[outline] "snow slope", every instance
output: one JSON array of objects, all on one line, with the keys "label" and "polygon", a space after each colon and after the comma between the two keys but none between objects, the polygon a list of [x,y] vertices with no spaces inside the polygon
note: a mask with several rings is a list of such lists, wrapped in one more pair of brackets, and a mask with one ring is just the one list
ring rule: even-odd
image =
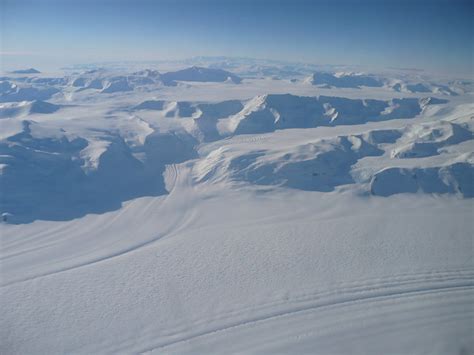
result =
[{"label": "snow slope", "polygon": [[[6,220],[0,223],[0,354],[183,353],[450,354],[473,353],[474,269],[472,250],[474,199],[474,107],[471,93],[445,94],[397,92],[386,86],[330,88],[271,78],[247,79],[233,86],[225,80],[200,80],[202,73],[174,79],[187,85],[165,85],[166,73],[182,70],[130,68],[125,71],[92,69],[55,78],[46,73],[41,81],[11,77],[0,83],[3,92],[0,115],[0,211]],[[19,87],[56,90],[49,98],[17,99]],[[277,74],[280,67],[259,65],[258,72]],[[291,71],[306,72],[307,67],[282,67],[282,78]]]}]

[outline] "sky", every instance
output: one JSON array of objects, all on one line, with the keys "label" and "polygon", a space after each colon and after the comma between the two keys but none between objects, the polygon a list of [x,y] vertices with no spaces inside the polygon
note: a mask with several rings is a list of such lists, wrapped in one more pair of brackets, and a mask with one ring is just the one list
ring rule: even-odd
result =
[{"label": "sky", "polygon": [[343,64],[382,68],[387,67],[417,68],[433,72],[473,78],[474,26],[474,0],[219,0],[4,0],[0,0],[0,48],[2,69],[13,69],[21,66],[47,68],[75,64],[108,61],[181,59],[196,56],[230,56],[282,60],[322,64]]}]

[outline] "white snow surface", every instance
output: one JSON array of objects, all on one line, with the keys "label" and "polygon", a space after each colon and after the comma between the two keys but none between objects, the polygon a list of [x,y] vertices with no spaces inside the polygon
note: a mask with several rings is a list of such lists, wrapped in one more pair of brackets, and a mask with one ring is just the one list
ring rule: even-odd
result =
[{"label": "white snow surface", "polygon": [[424,78],[427,90],[413,83],[421,80],[400,72],[390,81],[384,76],[345,70],[323,71],[321,76],[309,67],[218,60],[206,70],[198,59],[190,70],[184,66],[118,69],[98,68],[53,75],[42,73],[0,77],[0,235],[0,354],[216,353],[323,354],[465,354],[474,353],[474,265],[473,261],[474,211],[474,108],[471,83],[451,80],[451,90],[434,90],[447,84]]}]

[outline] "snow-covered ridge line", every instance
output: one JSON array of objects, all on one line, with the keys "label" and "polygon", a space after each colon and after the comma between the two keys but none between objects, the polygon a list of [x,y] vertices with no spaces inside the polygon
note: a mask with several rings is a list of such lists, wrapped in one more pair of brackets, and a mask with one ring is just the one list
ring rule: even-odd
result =
[{"label": "snow-covered ridge line", "polygon": [[449,96],[456,96],[464,93],[468,86],[458,81],[452,81],[446,84],[436,83],[432,81],[409,81],[401,79],[393,78],[377,75],[361,73],[343,72],[316,72],[307,77],[303,82],[322,88],[347,88],[360,89],[364,87],[379,88],[384,87],[397,92],[429,94],[437,94]]},{"label": "snow-covered ridge line", "polygon": [[139,112],[146,111],[159,111],[165,117],[193,118],[193,133],[198,139],[206,141],[216,140],[231,135],[265,133],[288,128],[309,128],[323,126],[354,125],[374,121],[381,121],[402,118],[413,118],[420,114],[429,105],[446,103],[447,101],[428,97],[423,99],[411,98],[386,100],[369,100],[322,96],[316,97],[305,97],[286,94],[261,95],[245,101],[233,100],[215,103],[173,102],[161,100],[147,100],[137,105],[132,109]]},{"label": "snow-covered ridge line", "polygon": [[[372,130],[357,134],[310,140],[280,146],[269,136],[265,139],[248,140],[246,145],[239,144],[226,147],[228,140],[221,137],[266,133],[291,128],[311,129],[317,126],[363,125],[367,121],[383,122],[399,116],[394,110],[387,114],[387,108],[395,102],[402,113],[414,111],[417,116],[431,102],[415,99],[394,101],[359,100],[325,97],[316,98],[287,95],[263,95],[246,102],[232,101],[213,104],[146,101],[131,111],[142,115],[142,109],[158,108],[174,115],[165,114],[163,120],[185,121],[166,133],[161,133],[140,116],[131,116],[117,122],[118,126],[107,130],[86,129],[77,134],[71,134],[63,130],[60,122],[49,121],[54,129],[42,127],[46,123],[25,121],[22,131],[0,142],[2,170],[0,178],[5,190],[0,199],[2,211],[15,215],[10,222],[34,219],[69,219],[89,213],[101,213],[119,208],[123,202],[142,196],[159,196],[167,193],[163,174],[168,164],[176,164],[200,157],[194,162],[193,177],[196,184],[227,184],[234,187],[236,182],[271,188],[291,188],[300,190],[327,192],[349,185],[373,195],[386,196],[405,192],[448,193],[470,198],[474,195],[470,180],[473,174],[473,160],[467,154],[457,160],[433,165],[420,165],[416,158],[442,156],[452,148],[472,141],[472,120],[468,118],[454,122],[432,121],[421,125],[411,125],[404,129]],[[392,168],[353,172],[354,168],[367,157],[385,157],[390,156]],[[223,145],[205,153],[197,151],[198,145],[207,139]],[[14,204],[26,190],[30,196],[29,203]],[[220,136],[223,124],[233,125],[235,131]],[[397,167],[396,161],[402,161],[408,158],[416,165]],[[187,111],[188,119],[201,130],[189,129],[183,109]],[[395,191],[392,187],[395,180],[402,183]],[[50,202],[48,206],[39,206],[46,197]],[[328,118],[328,103],[333,109]],[[374,116],[364,116],[363,111]],[[77,206],[74,210],[65,206]]]},{"label": "snow-covered ridge line", "polygon": [[[248,82],[220,68],[193,66],[189,68],[161,72],[154,69],[119,71],[98,68],[57,78],[32,73],[4,78],[0,83],[0,119],[4,128],[0,147],[1,181],[6,191],[0,198],[0,212],[14,214],[10,221],[24,222],[38,219],[67,220],[93,213],[103,213],[120,209],[123,203],[143,196],[159,196],[168,194],[163,176],[167,165],[192,161],[192,182],[198,185],[219,184],[233,188],[253,186],[259,189],[289,188],[307,191],[330,192],[347,188],[385,196],[392,195],[378,185],[396,173],[383,172],[386,168],[398,169],[400,175],[416,174],[420,180],[394,192],[444,193],[471,198],[468,181],[471,173],[472,160],[467,151],[473,134],[470,120],[436,122],[435,116],[463,101],[464,97],[423,96],[399,95],[384,91],[380,98],[360,98],[349,93],[348,97],[321,95],[327,91],[300,82],[286,83],[289,93],[266,93],[241,97],[240,90],[246,91],[252,85],[269,85],[267,79]],[[385,82],[375,75],[345,71],[312,76],[317,87],[321,80],[350,89],[371,86],[376,90],[386,90]],[[221,89],[239,98],[207,100],[180,98],[187,93]],[[308,130],[335,129],[342,133],[301,141],[293,136],[298,129]],[[274,139],[280,132],[292,142],[282,146]],[[377,168],[360,167],[366,160],[381,161]],[[31,194],[30,200],[17,203],[24,194]],[[238,144],[238,136],[245,136],[246,145]],[[428,118],[429,122],[400,127]],[[51,202],[42,207],[40,201],[47,198]],[[463,154],[453,159],[459,146]],[[344,126],[355,127],[360,133],[350,133],[352,129]],[[360,127],[366,125],[374,128],[360,131]]]},{"label": "snow-covered ridge line", "polygon": [[[243,79],[269,79],[296,84],[309,84],[320,89],[351,89],[370,88],[402,93],[428,94],[444,96],[457,96],[474,91],[474,82],[467,80],[433,80],[420,75],[414,78],[405,74],[391,75],[391,72],[375,74],[350,70],[334,70],[320,71],[310,70],[311,66],[291,66],[286,65],[278,66],[271,65],[251,66],[245,70],[238,66],[226,65],[222,63],[202,63],[202,64],[176,70],[158,70],[149,68],[126,72],[116,69],[112,66],[106,68],[100,67],[79,72],[73,71],[62,77],[51,77],[46,74],[38,73],[28,70],[23,73],[13,73],[0,77],[0,81],[21,84],[26,88],[30,85],[37,88],[41,86],[72,91],[94,90],[106,94],[126,93],[130,91],[153,91],[165,87],[181,85],[180,83],[222,83],[241,84]],[[0,102],[3,94],[0,89]],[[227,71],[228,68],[237,72]]]}]

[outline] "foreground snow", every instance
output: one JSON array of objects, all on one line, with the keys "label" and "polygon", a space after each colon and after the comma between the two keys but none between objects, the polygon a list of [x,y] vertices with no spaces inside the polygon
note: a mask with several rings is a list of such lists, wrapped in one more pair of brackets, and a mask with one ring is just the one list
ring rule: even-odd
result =
[{"label": "foreground snow", "polygon": [[[370,88],[328,88],[301,81],[246,78],[242,68],[242,80],[225,80],[221,72],[213,72],[206,83],[206,70],[176,68],[168,77],[178,81],[170,86],[157,71],[140,71],[111,80],[99,70],[52,81],[44,87],[22,88],[35,97],[18,100],[18,87],[27,81],[9,79],[0,109],[1,140],[1,212],[8,213],[7,223],[1,223],[1,353],[276,353],[363,354],[395,353],[466,354],[473,351],[474,267],[472,259],[474,142],[472,138],[474,109],[471,93],[428,95],[403,92],[378,84]],[[101,81],[114,88],[113,92],[105,92]],[[152,79],[136,86],[138,77]],[[373,81],[355,75],[362,84]]]}]

